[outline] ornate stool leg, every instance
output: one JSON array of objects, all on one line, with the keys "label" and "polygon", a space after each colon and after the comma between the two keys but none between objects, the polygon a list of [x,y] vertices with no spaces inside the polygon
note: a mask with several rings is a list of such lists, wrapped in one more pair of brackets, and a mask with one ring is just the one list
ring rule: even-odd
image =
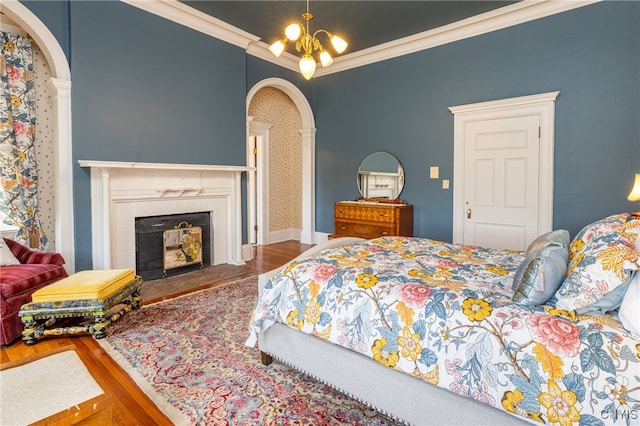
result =
[{"label": "ornate stool leg", "polygon": [[142,296],[141,298],[141,288],[138,288],[131,296],[131,304],[133,309],[136,310],[140,308]]},{"label": "ornate stool leg", "polygon": [[106,337],[106,331],[111,322],[110,319],[106,318],[104,314],[100,314],[95,316],[94,323],[89,330],[94,337],[94,338],[99,339]]},{"label": "ornate stool leg", "polygon": [[22,338],[25,342],[26,345],[32,345],[36,343],[37,339],[36,335],[39,327],[35,320],[25,320],[24,323],[24,329],[22,333]]}]

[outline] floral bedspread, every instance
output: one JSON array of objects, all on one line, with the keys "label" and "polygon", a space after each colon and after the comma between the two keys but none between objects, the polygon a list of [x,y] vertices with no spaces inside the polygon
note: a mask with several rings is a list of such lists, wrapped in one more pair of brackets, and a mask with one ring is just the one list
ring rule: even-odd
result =
[{"label": "floral bedspread", "polygon": [[301,331],[354,350],[389,367],[535,422],[566,425],[640,424],[640,341],[633,338],[611,314],[603,317],[580,316],[548,306],[524,307],[511,302],[513,275],[523,258],[522,253],[451,244],[420,238],[386,237],[336,249],[325,250],[312,257],[291,264],[267,283],[255,309],[252,328],[258,332],[270,321],[285,323]]}]

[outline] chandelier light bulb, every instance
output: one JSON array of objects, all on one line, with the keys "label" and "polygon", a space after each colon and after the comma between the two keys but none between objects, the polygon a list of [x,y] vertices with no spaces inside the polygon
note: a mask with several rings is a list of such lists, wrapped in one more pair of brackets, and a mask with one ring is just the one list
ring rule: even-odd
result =
[{"label": "chandelier light bulb", "polygon": [[322,50],[320,53],[320,60],[324,68],[332,64],[333,62],[333,60],[330,54],[326,50]]},{"label": "chandelier light bulb", "polygon": [[348,44],[345,40],[338,36],[334,35],[333,34],[330,38],[333,46],[337,53],[339,54],[343,53],[346,49],[348,45]]},{"label": "chandelier light bulb", "polygon": [[286,27],[285,32],[286,37],[290,40],[293,41],[297,41],[300,36],[301,32],[301,28],[299,24],[295,23],[293,23]]},{"label": "chandelier light bulb", "polygon": [[275,55],[273,56],[279,57],[283,51],[285,47],[285,44],[280,40],[272,44],[269,48],[269,50]]},{"label": "chandelier light bulb", "polygon": [[299,62],[299,67],[301,72],[305,79],[309,80],[314,75],[316,67],[316,63],[312,56],[306,53],[302,57]]}]

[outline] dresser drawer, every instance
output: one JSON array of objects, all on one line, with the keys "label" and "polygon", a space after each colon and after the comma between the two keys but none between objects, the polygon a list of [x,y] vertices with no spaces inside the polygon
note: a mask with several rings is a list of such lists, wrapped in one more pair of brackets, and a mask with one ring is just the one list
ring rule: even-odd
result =
[{"label": "dresser drawer", "polygon": [[412,236],[413,230],[413,209],[411,205],[403,204],[339,202],[334,205],[334,237],[349,236],[371,239],[386,236]]},{"label": "dresser drawer", "polygon": [[356,205],[336,204],[334,211],[334,219],[337,221],[342,219],[374,222],[378,223],[383,222],[393,223],[396,219],[396,209],[390,207],[366,204],[367,205]]},{"label": "dresser drawer", "polygon": [[369,239],[386,236],[395,235],[397,229],[393,226],[389,226],[365,224],[345,221],[340,221],[336,220],[334,224],[334,237],[348,236],[352,236]]}]

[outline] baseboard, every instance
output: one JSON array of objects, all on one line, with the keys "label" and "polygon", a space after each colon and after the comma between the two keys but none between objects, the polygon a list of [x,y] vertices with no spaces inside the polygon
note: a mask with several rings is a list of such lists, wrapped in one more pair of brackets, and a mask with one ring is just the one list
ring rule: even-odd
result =
[{"label": "baseboard", "polygon": [[300,241],[301,233],[301,229],[282,229],[284,230],[271,231],[269,234],[269,239],[268,244],[272,244],[286,241],[293,240]]},{"label": "baseboard", "polygon": [[[271,232],[269,235],[269,242],[266,244],[273,244],[290,240],[301,241],[301,231],[296,229],[288,229],[286,230],[282,230]],[[243,244],[242,249],[242,257],[245,261],[253,259],[252,244]],[[315,244],[320,244],[328,241],[331,234],[320,232],[315,232]]]},{"label": "baseboard", "polygon": [[253,259],[253,255],[252,246],[251,244],[243,244],[241,248],[241,252],[242,258],[244,261],[248,261],[252,259]]},{"label": "baseboard", "polygon": [[319,232],[316,232],[316,243],[319,244],[328,241],[329,237],[331,234]]}]

